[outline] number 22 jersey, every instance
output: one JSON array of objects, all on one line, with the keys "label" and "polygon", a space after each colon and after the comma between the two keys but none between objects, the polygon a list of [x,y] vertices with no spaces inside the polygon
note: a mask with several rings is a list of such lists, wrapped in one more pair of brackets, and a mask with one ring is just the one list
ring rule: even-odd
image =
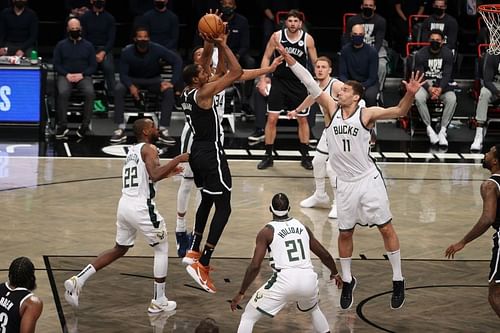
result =
[{"label": "number 22 jersey", "polygon": [[133,198],[146,200],[154,198],[156,193],[156,184],[150,180],[145,164],[142,158],[141,151],[145,144],[146,143],[140,143],[130,147],[122,171],[122,195]]}]

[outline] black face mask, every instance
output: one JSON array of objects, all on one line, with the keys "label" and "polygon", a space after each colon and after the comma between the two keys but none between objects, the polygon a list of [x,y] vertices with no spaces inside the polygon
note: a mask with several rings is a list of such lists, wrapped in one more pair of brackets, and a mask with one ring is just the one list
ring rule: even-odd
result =
[{"label": "black face mask", "polygon": [[105,1],[101,0],[96,0],[94,3],[95,8],[99,9],[99,10],[104,8],[105,4]]},{"label": "black face mask", "polygon": [[371,17],[373,15],[374,11],[372,8],[367,7],[363,7],[362,10],[362,15],[365,17]]},{"label": "black face mask", "polygon": [[81,36],[81,30],[70,30],[69,33],[70,38],[74,40],[76,40],[80,38]]},{"label": "black face mask", "polygon": [[25,7],[26,3],[23,1],[16,1],[13,3],[16,8],[19,9],[23,9]]},{"label": "black face mask", "polygon": [[230,7],[223,7],[222,6],[221,11],[223,15],[223,17],[228,18],[234,14],[234,8]]},{"label": "black face mask", "polygon": [[430,43],[430,47],[432,51],[437,52],[441,49],[441,43],[437,41],[431,41]]},{"label": "black face mask", "polygon": [[136,48],[142,51],[147,50],[149,45],[149,41],[147,40],[139,40],[135,41]]},{"label": "black face mask", "polygon": [[163,10],[166,6],[166,3],[162,1],[155,1],[154,4],[155,8],[159,10]]},{"label": "black face mask", "polygon": [[356,46],[360,46],[361,45],[364,43],[364,36],[352,35],[351,38],[351,43]]},{"label": "black face mask", "polygon": [[433,11],[434,15],[439,17],[443,15],[445,10],[441,8],[433,8]]}]

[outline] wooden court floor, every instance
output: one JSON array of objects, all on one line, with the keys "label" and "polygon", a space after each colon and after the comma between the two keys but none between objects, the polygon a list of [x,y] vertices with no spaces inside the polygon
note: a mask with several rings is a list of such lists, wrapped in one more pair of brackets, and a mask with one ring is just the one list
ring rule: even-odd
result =
[{"label": "wooden court floor", "polygon": [[[211,295],[196,289],[175,254],[175,238],[173,232],[169,234],[169,274],[167,278],[167,295],[178,303],[178,310],[171,316],[149,317],[146,310],[152,293],[152,251],[140,236],[127,257],[106,268],[90,279],[83,290],[80,309],[76,312],[67,305],[63,296],[63,281],[87,264],[96,255],[114,244],[116,206],[120,195],[122,159],[35,158],[0,158],[0,204],[2,208],[0,230],[0,280],[6,280],[9,262],[20,255],[32,258],[37,269],[38,287],[36,292],[44,301],[45,307],[36,332],[192,332],[201,318],[211,315],[219,324],[222,332],[235,332],[242,310],[232,313],[227,302],[237,292],[253,250],[256,233],[270,218],[268,204],[274,193],[283,192],[288,194],[292,204],[291,215],[308,225],[334,256],[338,258],[336,221],[327,219],[328,209],[301,209],[298,203],[313,191],[312,173],[302,169],[298,162],[276,162],[273,168],[263,171],[256,170],[256,161],[230,161],[233,178],[232,216],[215,253],[213,277],[219,293]],[[342,311],[339,307],[339,291],[327,281],[328,273],[318,260],[313,260],[320,279],[320,305],[327,317],[332,332],[497,332],[498,321],[487,303],[487,278],[491,246],[491,232],[470,244],[452,261],[444,260],[444,250],[449,244],[458,240],[477,220],[481,211],[480,184],[489,174],[478,164],[416,164],[394,163],[380,164],[387,184],[395,226],[400,238],[403,261],[403,272],[407,280],[407,301],[403,310],[390,311],[391,268],[385,259],[382,241],[377,229],[357,228],[355,235],[353,273],[360,283],[354,294],[354,304],[352,310]],[[274,319],[264,319],[256,325],[254,332],[312,332],[309,316],[299,313],[291,303]],[[174,178],[160,182],[157,203],[170,231],[175,229],[175,211],[178,179]],[[268,278],[270,270],[264,262],[261,273],[251,289],[255,290]],[[194,221],[194,192],[187,217],[190,224]]]}]

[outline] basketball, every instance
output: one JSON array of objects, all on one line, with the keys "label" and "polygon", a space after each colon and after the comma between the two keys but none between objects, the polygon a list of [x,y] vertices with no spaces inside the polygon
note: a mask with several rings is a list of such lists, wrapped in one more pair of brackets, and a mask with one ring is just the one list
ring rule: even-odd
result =
[{"label": "basketball", "polygon": [[206,34],[211,37],[217,37],[224,32],[224,25],[222,20],[218,15],[214,14],[206,14],[199,20],[198,27],[199,32]]}]

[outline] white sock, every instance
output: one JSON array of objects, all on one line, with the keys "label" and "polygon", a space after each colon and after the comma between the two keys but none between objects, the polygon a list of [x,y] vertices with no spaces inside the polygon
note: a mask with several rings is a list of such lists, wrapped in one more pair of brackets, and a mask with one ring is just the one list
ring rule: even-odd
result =
[{"label": "white sock", "polygon": [[166,298],[165,293],[165,282],[161,283],[159,283],[155,281],[154,284],[154,299],[157,300],[161,299]]},{"label": "white sock", "polygon": [[97,272],[92,264],[88,264],[77,276],[78,281],[81,286],[83,286],[88,278],[89,278]]},{"label": "white sock", "polygon": [[404,279],[402,275],[401,264],[401,260],[400,251],[398,248],[398,250],[391,252],[387,252],[388,257],[392,267],[393,273],[393,281],[401,281]]},{"label": "white sock", "polygon": [[176,222],[176,232],[186,232],[187,230],[187,228],[185,218],[183,215],[181,218],[178,214]]},{"label": "white sock", "polygon": [[351,257],[347,257],[349,258],[340,258],[340,262],[342,271],[342,280],[345,282],[349,283],[352,281],[351,268]]}]

